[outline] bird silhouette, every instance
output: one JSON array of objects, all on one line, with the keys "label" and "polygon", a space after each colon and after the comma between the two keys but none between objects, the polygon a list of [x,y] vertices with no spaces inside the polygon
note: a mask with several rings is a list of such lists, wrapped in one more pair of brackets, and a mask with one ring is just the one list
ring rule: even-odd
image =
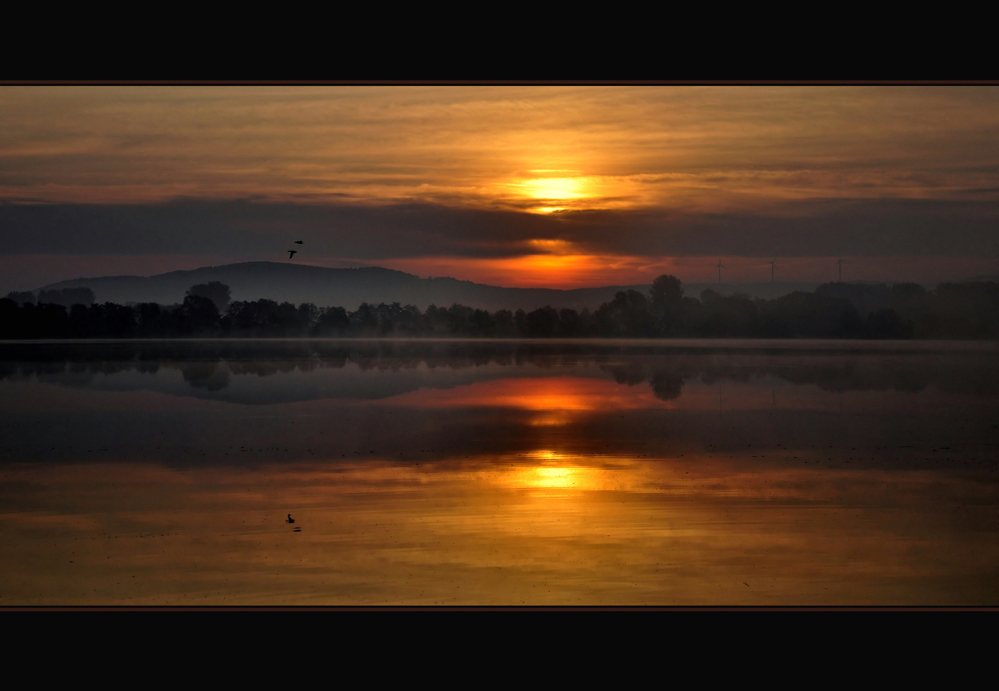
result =
[{"label": "bird silhouette", "polygon": [[294,241],[294,244],[304,244],[303,241],[299,240],[300,241]]},{"label": "bird silhouette", "polygon": [[294,524],[295,522],[295,520],[289,515],[291,514],[287,514],[287,518],[286,522],[289,524]]},{"label": "bird silhouette", "polygon": [[297,251],[295,250],[288,250],[289,254],[289,260],[293,258],[293,255],[297,253]]}]

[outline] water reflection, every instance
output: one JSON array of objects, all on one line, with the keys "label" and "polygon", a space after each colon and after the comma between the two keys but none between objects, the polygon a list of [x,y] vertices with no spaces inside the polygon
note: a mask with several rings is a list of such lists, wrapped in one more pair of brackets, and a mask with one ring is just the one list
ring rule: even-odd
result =
[{"label": "water reflection", "polygon": [[[6,567],[0,578],[0,603],[164,603],[823,604],[997,604],[999,594],[998,426],[994,420],[999,368],[992,344],[797,344],[540,343],[204,342],[200,343],[0,344],[0,551]],[[303,531],[293,534],[283,520],[290,511]]]},{"label": "water reflection", "polygon": [[[255,376],[305,379],[301,375],[333,375],[316,382],[320,388],[298,387],[296,400],[324,397],[379,398],[430,386],[441,387],[512,374],[505,369],[516,368],[522,377],[525,369],[566,372],[596,366],[624,385],[647,383],[658,398],[669,401],[679,398],[690,380],[744,382],[767,375],[792,384],[813,384],[826,391],[888,390],[918,392],[930,387],[951,391],[993,395],[999,394],[999,362],[996,344],[977,342],[799,342],[791,348],[786,341],[714,341],[633,342],[599,341],[590,342],[294,341],[227,341],[75,343],[0,343],[0,381],[34,380],[65,385],[107,388],[152,388],[179,395],[200,397],[224,391],[237,382],[243,387]],[[274,381],[265,386],[274,400],[236,399],[246,403],[281,402],[288,396]],[[179,372],[187,387],[170,387],[172,377],[128,377],[132,374],[155,375],[161,371]],[[356,373],[393,374],[387,389],[378,377],[348,378]]]}]

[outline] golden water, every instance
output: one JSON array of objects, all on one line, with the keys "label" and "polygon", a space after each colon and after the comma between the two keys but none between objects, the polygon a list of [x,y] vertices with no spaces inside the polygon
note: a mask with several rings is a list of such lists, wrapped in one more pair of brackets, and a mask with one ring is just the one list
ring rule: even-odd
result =
[{"label": "golden water", "polygon": [[695,346],[514,344],[360,344],[319,342],[273,344],[113,345],[0,348],[0,605],[352,605],[356,604],[641,605],[999,604],[999,432],[994,417],[999,386],[994,350],[978,347],[894,351],[881,345],[834,349]]}]

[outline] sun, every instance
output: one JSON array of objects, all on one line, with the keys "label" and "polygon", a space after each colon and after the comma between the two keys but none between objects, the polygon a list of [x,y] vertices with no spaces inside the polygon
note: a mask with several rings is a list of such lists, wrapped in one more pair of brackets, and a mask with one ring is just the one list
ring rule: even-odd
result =
[{"label": "sun", "polygon": [[511,178],[497,184],[500,198],[513,203],[519,208],[534,213],[549,214],[565,210],[587,208],[599,200],[606,186],[600,177],[587,174],[580,170],[545,168],[527,170],[527,176]]},{"label": "sun", "polygon": [[520,184],[525,195],[531,198],[549,200],[565,200],[582,198],[586,196],[583,179],[564,177],[562,178],[540,178],[527,180]]}]

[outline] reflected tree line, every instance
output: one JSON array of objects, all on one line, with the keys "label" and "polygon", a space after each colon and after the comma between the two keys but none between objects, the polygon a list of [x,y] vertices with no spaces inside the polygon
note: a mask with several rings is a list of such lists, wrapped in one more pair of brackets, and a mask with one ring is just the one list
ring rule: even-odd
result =
[{"label": "reflected tree line", "polygon": [[92,290],[81,288],[10,294],[0,301],[0,339],[91,338],[252,337],[366,337],[615,338],[711,337],[752,338],[991,339],[999,337],[999,283],[989,282],[941,284],[932,292],[917,284],[873,285],[828,283],[811,292],[797,292],[770,300],[706,290],[697,298],[685,296],[681,281],[666,274],[656,279],[647,294],[633,290],[619,292],[596,310],[543,307],[529,312],[502,310],[492,312],[456,304],[446,308],[432,305],[421,311],[416,305],[363,303],[357,310],[265,300],[231,301],[229,287],[217,282],[192,286],[182,303],[176,305],[95,303]]},{"label": "reflected tree line", "polygon": [[[259,345],[219,342],[199,344],[131,343],[92,345],[55,344],[46,347],[10,344],[0,349],[0,380],[36,380],[67,385],[85,385],[93,376],[132,371],[154,375],[161,370],[180,370],[185,381],[195,389],[217,391],[227,387],[232,376],[267,376],[355,366],[362,371],[407,372],[421,367],[460,370],[493,365],[516,367],[527,365],[564,373],[574,367],[595,365],[625,386],[648,384],[660,400],[678,399],[686,382],[743,382],[768,376],[795,385],[813,385],[830,392],[863,391],[920,392],[932,386],[942,392],[999,396],[999,362],[992,352],[951,354],[933,353],[765,353],[645,352],[623,347],[511,342],[507,343],[359,342],[355,344],[270,343],[264,350]],[[413,390],[427,382],[413,380]]]}]

